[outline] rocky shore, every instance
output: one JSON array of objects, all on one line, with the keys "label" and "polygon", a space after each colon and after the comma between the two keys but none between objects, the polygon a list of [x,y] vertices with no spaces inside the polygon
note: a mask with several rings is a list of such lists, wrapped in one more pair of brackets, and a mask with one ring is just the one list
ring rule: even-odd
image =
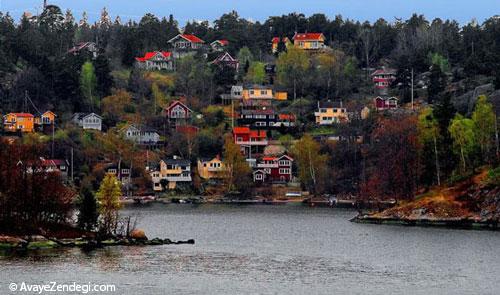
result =
[{"label": "rocky shore", "polygon": [[500,230],[498,222],[487,220],[479,220],[471,218],[405,218],[387,217],[368,215],[359,215],[351,219],[352,222],[370,224],[378,224],[395,225],[412,226],[433,227],[437,227],[461,229],[473,229],[496,230]]},{"label": "rocky shore", "polygon": [[61,247],[72,248],[76,247],[89,249],[114,246],[151,246],[166,245],[195,244],[195,240],[191,239],[184,241],[173,241],[169,239],[163,239],[159,238],[149,239],[145,237],[115,237],[104,240],[100,240],[84,237],[73,239],[59,239],[41,236],[28,236],[24,237],[6,236],[0,235],[0,250],[34,250],[60,248]]}]

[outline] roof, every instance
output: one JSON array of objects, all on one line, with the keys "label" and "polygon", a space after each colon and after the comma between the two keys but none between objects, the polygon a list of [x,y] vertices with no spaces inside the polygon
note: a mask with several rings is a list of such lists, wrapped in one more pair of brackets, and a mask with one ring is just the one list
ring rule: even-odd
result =
[{"label": "roof", "polygon": [[153,52],[147,52],[144,57],[136,57],[136,60],[140,62],[144,62],[148,60],[149,60],[155,56],[159,54],[161,54],[163,57],[168,58],[171,56],[171,52],[161,51],[163,52],[155,51]]},{"label": "roof", "polygon": [[281,120],[295,121],[296,119],[295,115],[293,114],[279,114],[278,117]]},{"label": "roof", "polygon": [[395,75],[397,74],[397,70],[389,68],[388,68],[382,67],[384,68],[378,69],[371,74],[372,76],[377,75],[383,74],[390,75]]},{"label": "roof", "polygon": [[345,107],[342,102],[343,101],[333,101],[327,100],[329,101],[319,101],[318,103],[318,107],[321,108],[345,108]]},{"label": "roof", "polygon": [[174,107],[175,106],[180,104],[181,106],[185,108],[190,112],[192,112],[192,110],[183,103],[182,102],[178,100],[175,100],[171,102],[167,108],[166,106],[166,109],[167,111]]},{"label": "roof", "polygon": [[32,114],[28,113],[10,113],[5,116],[10,115],[12,115],[18,117],[23,117],[30,118],[35,117]]},{"label": "roof", "polygon": [[244,87],[244,89],[259,89],[257,90],[263,89],[267,90],[271,89],[272,91],[272,86],[263,85],[257,84],[246,84],[242,87]]},{"label": "roof", "polygon": [[236,134],[243,134],[250,133],[250,128],[248,127],[234,127],[233,129],[233,133]]},{"label": "roof", "polygon": [[252,114],[269,115],[274,115],[275,113],[276,112],[272,109],[268,109],[262,110],[264,109],[249,110],[243,109],[245,110],[241,110],[241,114],[246,115]]},{"label": "roof", "polygon": [[229,43],[229,41],[225,39],[219,39],[221,40],[216,40],[211,43],[211,44],[218,43],[222,45],[223,46],[227,46]]},{"label": "roof", "polygon": [[189,166],[191,164],[190,160],[182,159],[175,159],[171,158],[173,159],[164,159],[165,164],[170,165],[184,165]]},{"label": "roof", "polygon": [[220,62],[225,60],[223,59],[227,56],[229,56],[230,60],[230,62],[238,62],[238,60],[233,58],[228,52],[225,52],[221,54],[213,61],[211,62],[213,63],[215,63]]},{"label": "roof", "polygon": [[97,117],[102,119],[102,117],[94,113],[75,113],[73,116],[73,118],[75,118],[79,120],[81,120],[86,117],[89,116],[93,115]]},{"label": "roof", "polygon": [[278,159],[277,157],[271,157],[267,156],[269,157],[263,157],[262,160],[265,161],[274,161]]},{"label": "roof", "polygon": [[170,40],[169,42],[177,38],[178,37],[180,37],[193,43],[203,43],[205,42],[196,36],[192,34],[180,34]]},{"label": "roof", "polygon": [[69,50],[68,49],[68,53],[72,53],[80,51],[85,48],[90,46],[94,46],[97,45],[93,42],[83,42],[76,44],[74,47]]},{"label": "roof", "polygon": [[272,43],[279,43],[280,42],[280,38],[279,37],[275,37],[272,39]]},{"label": "roof", "polygon": [[45,167],[52,166],[56,166],[67,165],[67,164],[66,160],[58,159],[43,159],[41,164]]},{"label": "roof", "polygon": [[303,41],[316,40],[320,40],[325,37],[324,36],[322,33],[296,33],[294,37],[293,36],[293,40]]},{"label": "roof", "polygon": [[375,99],[375,100],[380,99],[385,101],[390,100],[399,100],[398,98],[394,97],[385,97],[377,96]]},{"label": "roof", "polygon": [[157,130],[151,127],[145,126],[147,125],[137,124],[131,124],[124,129],[126,130],[130,128],[134,128],[143,132],[159,133],[157,131]]}]

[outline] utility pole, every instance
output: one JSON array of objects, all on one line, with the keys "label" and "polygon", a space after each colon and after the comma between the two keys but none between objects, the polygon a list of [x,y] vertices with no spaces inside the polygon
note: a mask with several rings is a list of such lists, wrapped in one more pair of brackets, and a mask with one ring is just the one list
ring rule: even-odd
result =
[{"label": "utility pole", "polygon": [[55,133],[55,117],[52,123],[52,144],[51,153],[51,157],[54,158],[54,149]]},{"label": "utility pole", "polygon": [[74,162],[74,150],[72,146],[71,151],[71,180],[73,184],[74,182],[74,170],[73,166]]},{"label": "utility pole", "polygon": [[414,108],[414,70],[412,66],[411,73],[411,105],[413,111]]},{"label": "utility pole", "polygon": [[47,0],[44,0],[43,9],[45,10],[47,6]]}]

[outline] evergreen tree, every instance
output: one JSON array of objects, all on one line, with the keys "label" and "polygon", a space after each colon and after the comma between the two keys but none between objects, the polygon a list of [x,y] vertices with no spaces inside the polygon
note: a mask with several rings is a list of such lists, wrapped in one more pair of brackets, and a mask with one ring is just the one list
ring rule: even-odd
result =
[{"label": "evergreen tree", "polygon": [[97,202],[95,197],[92,191],[87,187],[83,187],[80,193],[80,199],[78,205],[79,212],[78,215],[78,226],[83,229],[87,231],[91,231],[96,228],[99,215],[98,210]]},{"label": "evergreen tree", "polygon": [[445,90],[446,84],[446,76],[442,71],[440,66],[438,65],[433,65],[431,68],[431,73],[429,78],[428,93],[428,103],[431,104],[438,99],[439,95]]}]

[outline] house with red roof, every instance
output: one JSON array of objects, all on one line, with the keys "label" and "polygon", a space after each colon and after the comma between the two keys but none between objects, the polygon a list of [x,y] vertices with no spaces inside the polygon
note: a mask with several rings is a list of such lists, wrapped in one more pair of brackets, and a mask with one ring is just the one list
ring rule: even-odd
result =
[{"label": "house with red roof", "polygon": [[205,42],[196,36],[191,34],[179,34],[167,42],[170,43],[174,49],[179,50],[197,50],[202,48],[205,43]]},{"label": "house with red roof", "polygon": [[215,51],[221,52],[225,50],[229,44],[229,41],[225,39],[220,39],[222,40],[216,40],[209,44],[214,52]]},{"label": "house with red roof", "polygon": [[34,126],[35,120],[33,115],[29,113],[9,113],[3,117],[4,131],[9,132],[18,132],[18,131],[26,133],[30,133],[34,132]]},{"label": "house with red roof", "polygon": [[253,174],[253,178],[254,182],[267,183],[286,183],[291,181],[293,176],[292,175],[293,163],[294,159],[286,154],[281,156],[265,156],[258,162],[254,168]]},{"label": "house with red roof", "polygon": [[155,51],[153,52],[148,52],[142,57],[136,57],[136,64],[138,68],[149,70],[173,70],[173,60],[171,52],[161,51]]},{"label": "house with red roof", "polygon": [[240,146],[242,152],[243,152],[247,159],[253,159],[257,155],[263,153],[264,148],[268,145],[267,132],[264,130],[253,130],[246,126],[240,127],[233,127],[233,138],[235,143]]},{"label": "house with red roof", "polygon": [[297,47],[301,49],[308,50],[316,50],[321,49],[325,47],[324,43],[326,39],[323,33],[296,33],[293,38],[294,44]]}]

